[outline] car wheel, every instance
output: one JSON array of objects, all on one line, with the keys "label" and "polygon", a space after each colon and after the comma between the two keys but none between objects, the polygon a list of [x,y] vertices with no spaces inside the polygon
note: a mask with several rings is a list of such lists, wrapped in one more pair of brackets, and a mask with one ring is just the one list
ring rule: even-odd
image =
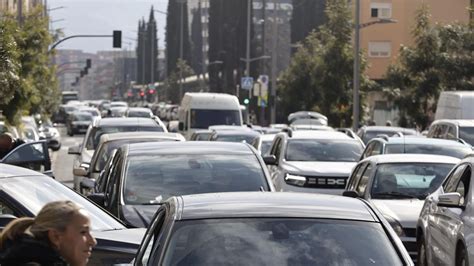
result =
[{"label": "car wheel", "polygon": [[426,266],[428,265],[427,260],[426,247],[424,237],[425,236],[421,236],[420,242],[418,245],[417,253],[418,251],[417,264],[419,266]]},{"label": "car wheel", "polygon": [[463,246],[460,246],[458,249],[458,251],[456,257],[456,266],[469,266],[468,258],[466,250]]}]

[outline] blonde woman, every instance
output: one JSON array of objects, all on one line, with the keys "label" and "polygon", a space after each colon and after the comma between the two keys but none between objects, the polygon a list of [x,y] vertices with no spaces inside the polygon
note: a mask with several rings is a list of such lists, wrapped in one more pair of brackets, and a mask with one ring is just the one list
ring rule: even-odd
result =
[{"label": "blonde woman", "polygon": [[35,218],[18,218],[8,224],[5,228],[0,236],[0,265],[4,266],[13,265],[69,265],[73,266],[80,265],[86,265],[91,254],[92,248],[98,243],[90,233],[90,221],[88,213],[82,208],[76,204],[70,201],[57,201],[48,203],[43,207]]}]

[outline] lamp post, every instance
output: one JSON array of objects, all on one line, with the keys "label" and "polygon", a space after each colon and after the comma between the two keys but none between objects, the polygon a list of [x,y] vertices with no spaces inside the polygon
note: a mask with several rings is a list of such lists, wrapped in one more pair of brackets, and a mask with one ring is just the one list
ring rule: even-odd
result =
[{"label": "lamp post", "polygon": [[[184,28],[184,24],[183,26],[184,20],[184,13],[183,8],[184,10],[184,4],[185,4],[187,0],[177,0],[178,3],[180,3],[180,41],[179,46],[180,44],[179,51],[179,59],[182,60],[183,60],[183,44]],[[179,87],[180,99],[183,95],[183,70],[181,65],[180,70],[180,77]]]},{"label": "lamp post", "polygon": [[391,19],[380,19],[366,23],[360,25],[360,0],[355,0],[355,17],[354,28],[355,32],[354,39],[354,58],[353,81],[353,131],[356,132],[359,127],[360,95],[359,97],[360,83],[360,57],[359,53],[360,49],[360,29],[373,25],[378,24],[395,23],[398,21]]}]

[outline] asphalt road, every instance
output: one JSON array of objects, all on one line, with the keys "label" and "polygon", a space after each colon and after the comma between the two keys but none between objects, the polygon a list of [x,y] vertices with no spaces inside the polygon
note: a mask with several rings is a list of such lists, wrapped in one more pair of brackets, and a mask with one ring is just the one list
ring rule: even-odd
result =
[{"label": "asphalt road", "polygon": [[66,134],[66,130],[64,126],[60,125],[59,124],[58,129],[61,135],[61,147],[59,151],[53,152],[51,156],[53,172],[54,175],[57,180],[71,187],[73,186],[73,175],[72,171],[74,155],[69,155],[68,152],[69,147],[81,144],[83,139],[84,135],[75,135],[71,137]]}]

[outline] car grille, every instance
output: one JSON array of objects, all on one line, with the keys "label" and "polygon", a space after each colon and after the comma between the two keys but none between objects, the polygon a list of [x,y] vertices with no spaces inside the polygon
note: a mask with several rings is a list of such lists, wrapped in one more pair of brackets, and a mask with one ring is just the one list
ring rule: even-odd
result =
[{"label": "car grille", "polygon": [[348,177],[335,177],[315,176],[306,176],[307,180],[305,187],[316,188],[340,189],[344,189],[345,188],[346,182]]}]

